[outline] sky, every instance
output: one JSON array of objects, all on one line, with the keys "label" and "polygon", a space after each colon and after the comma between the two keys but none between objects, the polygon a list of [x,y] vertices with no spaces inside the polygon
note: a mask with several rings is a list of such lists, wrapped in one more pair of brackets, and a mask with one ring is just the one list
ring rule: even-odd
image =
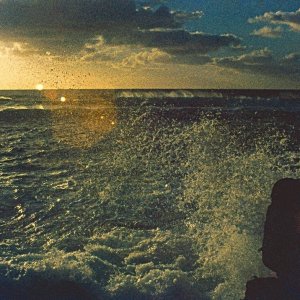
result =
[{"label": "sky", "polygon": [[157,88],[247,88],[296,89],[300,88],[300,0],[103,0],[0,0],[0,89],[33,89],[37,87],[48,89]]}]

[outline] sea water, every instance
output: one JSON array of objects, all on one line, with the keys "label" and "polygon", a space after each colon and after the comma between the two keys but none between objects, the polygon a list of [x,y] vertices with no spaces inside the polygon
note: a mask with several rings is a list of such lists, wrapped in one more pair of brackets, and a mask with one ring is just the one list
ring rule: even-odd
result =
[{"label": "sea water", "polygon": [[270,200],[270,191],[276,180],[285,177],[299,177],[300,91],[193,90],[47,90],[43,91],[0,91],[0,299],[242,299],[246,283],[251,277],[271,274],[263,267],[258,250],[261,246],[265,213]]}]

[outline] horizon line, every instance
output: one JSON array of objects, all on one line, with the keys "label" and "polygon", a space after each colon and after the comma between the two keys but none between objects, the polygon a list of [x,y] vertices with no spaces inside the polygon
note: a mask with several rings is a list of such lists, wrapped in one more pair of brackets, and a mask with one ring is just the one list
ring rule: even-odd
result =
[{"label": "horizon line", "polygon": [[300,91],[300,88],[46,88],[42,90],[38,90],[34,88],[30,89],[25,89],[21,88],[19,89],[0,89],[0,92],[11,91],[35,91],[41,93],[44,91],[68,91],[66,90],[73,91],[71,90],[78,91],[78,90],[85,91],[140,91],[171,91],[177,90],[200,91],[231,91],[229,90],[235,91],[233,90],[240,91]]}]

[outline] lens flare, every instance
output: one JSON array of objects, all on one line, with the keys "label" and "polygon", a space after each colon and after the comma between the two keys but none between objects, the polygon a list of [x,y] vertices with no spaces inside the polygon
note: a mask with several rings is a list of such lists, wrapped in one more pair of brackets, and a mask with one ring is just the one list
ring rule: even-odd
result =
[{"label": "lens flare", "polygon": [[97,143],[110,133],[118,124],[117,115],[117,110],[115,104],[115,97],[113,92],[106,92],[103,94],[97,94],[86,91],[70,91],[66,90],[62,91],[49,89],[42,92],[43,98],[48,109],[51,113],[50,117],[52,136],[61,143],[78,148],[87,148],[91,147]]}]

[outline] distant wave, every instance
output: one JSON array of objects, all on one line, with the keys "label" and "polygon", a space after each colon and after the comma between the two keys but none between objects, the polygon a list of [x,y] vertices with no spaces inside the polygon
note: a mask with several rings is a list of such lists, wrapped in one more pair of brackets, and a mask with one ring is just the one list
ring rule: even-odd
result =
[{"label": "distant wave", "polygon": [[249,101],[253,100],[258,101],[263,101],[296,100],[294,101],[300,100],[300,91],[273,91],[237,90],[120,90],[116,92],[116,97],[120,99],[150,99],[148,100],[155,99],[219,99],[241,101]]},{"label": "distant wave", "polygon": [[12,98],[10,97],[4,96],[0,96],[0,100],[12,100]]},{"label": "distant wave", "polygon": [[29,106],[19,105],[11,105],[7,106],[4,106],[0,107],[0,112],[11,111],[23,111],[41,110],[45,110],[44,106],[42,105]]},{"label": "distant wave", "polygon": [[31,108],[24,106],[6,106],[4,107],[0,107],[0,111],[13,110],[27,110]]},{"label": "distant wave", "polygon": [[223,97],[222,93],[212,92],[206,91],[180,90],[166,91],[162,90],[144,91],[138,90],[134,91],[128,90],[130,91],[119,91],[117,94],[117,98],[144,98],[148,99],[159,98],[208,98],[221,98]]}]

